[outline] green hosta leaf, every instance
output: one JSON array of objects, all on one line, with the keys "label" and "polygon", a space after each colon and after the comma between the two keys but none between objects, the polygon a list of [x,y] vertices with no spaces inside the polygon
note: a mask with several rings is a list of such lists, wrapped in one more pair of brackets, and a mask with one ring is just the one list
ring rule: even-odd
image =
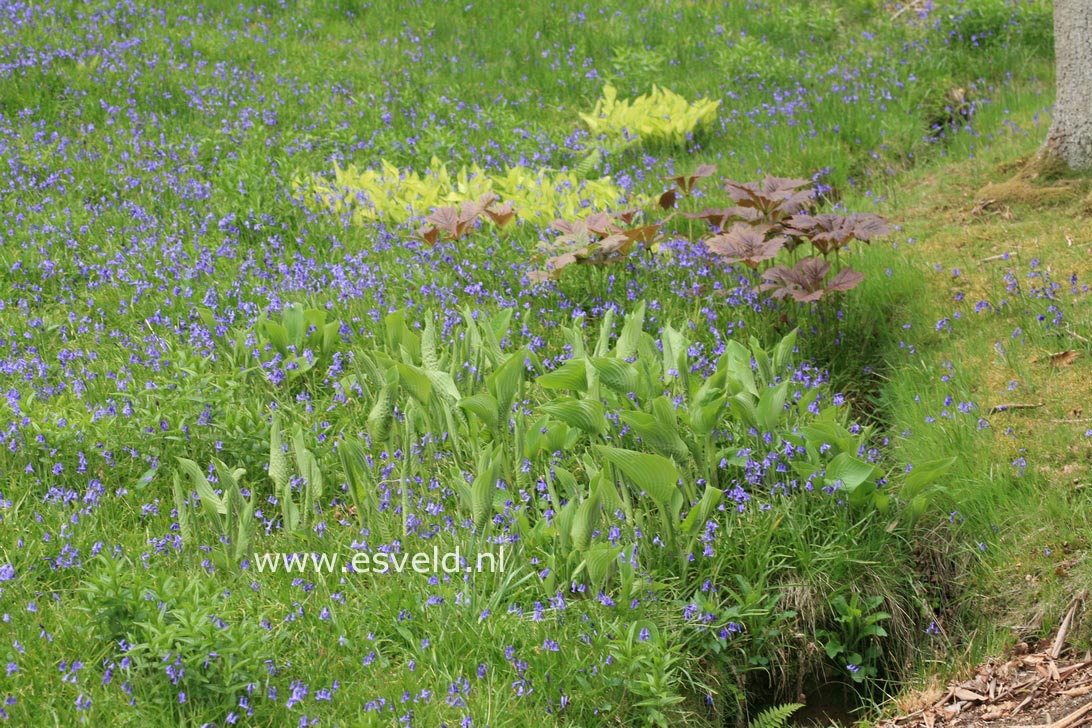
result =
[{"label": "green hosta leaf", "polygon": [[488,428],[495,432],[499,431],[500,423],[498,412],[499,408],[496,399],[490,394],[483,392],[462,399],[459,403],[459,407],[479,417]]},{"label": "green hosta leaf", "polygon": [[576,400],[569,398],[563,398],[541,405],[540,409],[571,426],[576,427],[594,436],[605,432],[608,426],[605,414],[605,408],[600,401],[586,399]]},{"label": "green hosta leaf", "polygon": [[283,326],[268,319],[263,319],[260,325],[265,336],[279,353],[284,357],[290,356],[289,348],[289,335],[287,329]]},{"label": "green hosta leaf", "polygon": [[306,330],[306,322],[304,309],[297,304],[287,304],[282,311],[282,318],[289,343],[297,348],[297,354],[303,353],[298,350],[303,343]]},{"label": "green hosta leaf", "polygon": [[725,368],[727,374],[726,385],[733,394],[747,392],[758,398],[759,392],[754,376],[754,372],[751,365],[751,352],[736,341],[731,340],[727,343],[725,352],[718,363],[718,369]]},{"label": "green hosta leaf", "polygon": [[490,327],[494,335],[498,340],[503,338],[508,334],[513,313],[512,308],[501,308],[493,317],[490,322]]},{"label": "green hosta leaf", "polygon": [[859,444],[858,439],[836,422],[828,421],[817,421],[809,425],[801,428],[800,431],[810,446],[818,448],[825,444],[830,445],[832,454],[848,453],[852,454],[858,451]]},{"label": "green hosta leaf", "polygon": [[439,371],[442,369],[440,360],[437,351],[437,345],[435,327],[431,315],[426,321],[421,340],[422,363],[427,370],[434,371]]},{"label": "green hosta leaf", "polygon": [[774,387],[767,388],[763,391],[758,403],[756,412],[758,423],[763,432],[772,432],[776,429],[778,422],[782,416],[787,395],[789,382],[784,381]]},{"label": "green hosta leaf", "polygon": [[201,500],[203,508],[219,523],[219,516],[227,513],[226,504],[222,498],[216,494],[204,473],[194,461],[178,457],[176,459],[185,474],[189,477],[191,484],[197,492]]},{"label": "green hosta leaf", "polygon": [[605,468],[594,475],[591,482],[591,487],[593,494],[598,494],[603,508],[607,514],[613,514],[624,507],[624,503],[616,486],[609,474],[609,468]]},{"label": "green hosta leaf", "polygon": [[844,488],[852,490],[873,478],[877,470],[876,466],[847,453],[841,453],[830,461],[826,468],[826,480],[831,481],[841,481]]},{"label": "green hosta leaf", "polygon": [[624,475],[639,488],[649,495],[657,505],[663,508],[669,508],[675,495],[678,491],[677,484],[680,476],[677,468],[671,460],[661,455],[646,453],[600,445],[596,448],[611,464],[621,470]]},{"label": "green hosta leaf", "polygon": [[371,487],[371,476],[365,451],[362,445],[355,440],[342,440],[338,446],[338,452],[344,474],[347,482],[349,494],[356,511],[358,523],[362,525],[366,525],[368,516],[372,513],[372,500],[375,495]]},{"label": "green hosta leaf", "polygon": [[[668,422],[654,414],[631,411],[621,411],[619,417],[640,438],[643,443],[653,450],[669,457],[685,460],[689,455],[689,451],[685,443],[678,433],[678,424],[673,409],[670,413],[672,421]],[[657,398],[656,403],[663,401],[671,408],[670,402],[665,398]]]},{"label": "green hosta leaf", "polygon": [[582,392],[587,390],[586,360],[582,358],[577,359],[573,358],[567,361],[556,369],[537,378],[536,382],[540,386],[547,389],[570,389]]},{"label": "green hosta leaf", "polygon": [[422,404],[427,406],[431,402],[432,392],[432,381],[425,370],[411,364],[399,363],[397,369],[402,386],[416,399]]},{"label": "green hosta leaf", "polygon": [[704,405],[695,404],[691,406],[690,415],[691,426],[695,433],[702,436],[707,435],[715,429],[726,409],[727,395],[723,395]]},{"label": "green hosta leaf", "polygon": [[905,497],[912,498],[945,474],[956,461],[954,457],[923,462],[914,466],[903,482],[902,491]]},{"label": "green hosta leaf", "polygon": [[615,313],[613,308],[607,308],[604,314],[600,325],[599,336],[594,349],[594,356],[604,357],[609,350],[609,341],[613,326]]},{"label": "green hosta leaf", "polygon": [[667,324],[662,333],[664,382],[668,383],[678,376],[687,365],[686,362],[688,343],[683,333],[676,330],[671,326]]},{"label": "green hosta leaf", "polygon": [[599,520],[601,513],[600,509],[601,501],[600,493],[596,489],[579,507],[573,522],[571,532],[573,548],[578,551],[583,551],[588,548],[592,534]]},{"label": "green hosta leaf", "polygon": [[561,493],[559,497],[567,499],[574,499],[578,489],[578,485],[575,476],[568,470],[562,467],[554,467],[553,473],[558,483],[561,487]]},{"label": "green hosta leaf", "polygon": [[772,363],[768,354],[755,337],[751,336],[749,340],[750,349],[755,359],[759,374],[765,384],[772,384],[775,378]]},{"label": "green hosta leaf", "polygon": [[748,427],[758,427],[758,413],[754,395],[746,391],[743,391],[728,399],[729,408],[732,413],[740,423]]},{"label": "green hosta leaf", "polygon": [[558,536],[562,547],[561,552],[568,552],[571,548],[571,531],[575,518],[579,504],[576,500],[569,500],[565,505],[557,509],[557,520]]},{"label": "green hosta leaf", "polygon": [[774,349],[773,354],[773,365],[776,371],[781,372],[792,363],[792,358],[798,334],[798,329],[793,329],[790,333],[785,336],[777,345]]},{"label": "green hosta leaf", "polygon": [[389,435],[393,416],[393,404],[398,384],[387,383],[381,388],[376,401],[371,409],[367,420],[369,431],[375,441],[380,442],[385,441]]},{"label": "green hosta leaf", "polygon": [[483,453],[479,461],[479,471],[471,485],[471,503],[472,517],[475,528],[479,530],[484,528],[493,509],[493,500],[496,487],[496,471],[494,459],[487,453]]},{"label": "green hosta leaf", "polygon": [[711,485],[707,485],[701,500],[687,515],[682,524],[683,531],[696,537],[709,519],[710,519],[723,498],[723,491]]},{"label": "green hosta leaf", "polygon": [[447,404],[452,405],[456,403],[461,399],[461,395],[451,375],[445,371],[429,369],[423,371],[430,381],[432,385],[433,392],[439,396]]},{"label": "green hosta leaf", "polygon": [[646,304],[642,300],[637,308],[626,316],[623,328],[615,347],[615,356],[621,360],[629,360],[637,354],[644,323],[646,308]]},{"label": "green hosta leaf", "polygon": [[487,377],[486,381],[487,385],[497,402],[499,418],[507,419],[514,399],[524,375],[524,365],[526,361],[526,350],[521,348],[508,357],[503,364]]},{"label": "green hosta leaf", "polygon": [[327,357],[332,356],[339,342],[341,324],[338,320],[326,324],[321,328],[322,334],[321,353]]},{"label": "green hosta leaf", "polygon": [[598,544],[586,550],[584,562],[585,570],[592,587],[598,590],[604,590],[610,569],[616,562],[624,547],[607,544]]},{"label": "green hosta leaf", "polygon": [[191,519],[190,518],[190,508],[186,501],[185,495],[182,490],[179,475],[175,471],[172,481],[172,494],[175,506],[178,516],[179,529],[184,545],[194,546],[194,533]]},{"label": "green hosta leaf", "polygon": [[607,357],[595,357],[590,360],[599,375],[600,382],[609,389],[619,394],[624,395],[635,393],[638,388],[639,374],[636,366],[617,358]]}]

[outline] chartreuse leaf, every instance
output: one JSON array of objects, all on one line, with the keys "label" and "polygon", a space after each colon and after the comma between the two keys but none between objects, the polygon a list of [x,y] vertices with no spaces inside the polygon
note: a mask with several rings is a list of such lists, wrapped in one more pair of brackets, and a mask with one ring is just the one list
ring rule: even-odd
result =
[{"label": "chartreuse leaf", "polygon": [[607,446],[600,445],[596,448],[613,466],[618,468],[632,483],[649,495],[658,506],[665,509],[670,508],[674,497],[679,491],[677,486],[680,476],[677,468],[671,460],[663,456]]}]

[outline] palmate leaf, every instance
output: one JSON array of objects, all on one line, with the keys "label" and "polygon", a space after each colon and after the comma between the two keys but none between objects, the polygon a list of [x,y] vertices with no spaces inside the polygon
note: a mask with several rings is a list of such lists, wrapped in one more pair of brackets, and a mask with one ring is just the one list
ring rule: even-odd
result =
[{"label": "palmate leaf", "polygon": [[705,208],[699,213],[684,213],[686,218],[704,220],[713,227],[719,229],[724,229],[729,222],[741,222],[751,224],[759,223],[763,219],[763,215],[758,209],[751,207],[732,206],[724,208]]},{"label": "palmate leaf", "polygon": [[771,221],[776,221],[800,212],[809,204],[812,198],[812,190],[806,187],[810,182],[804,179],[780,178],[767,175],[762,182],[739,183],[734,181],[726,181],[726,190],[738,206],[755,208]]},{"label": "palmate leaf", "polygon": [[824,256],[854,240],[869,242],[874,238],[889,234],[891,230],[887,223],[877,215],[865,213],[855,213],[848,215],[840,215],[827,213],[815,215],[794,215],[785,221],[786,233],[793,236],[807,238]]},{"label": "palmate leaf", "polygon": [[690,194],[699,180],[706,178],[716,173],[716,169],[715,165],[707,164],[702,164],[689,174],[670,176],[664,178],[666,181],[673,182],[680,192],[686,195]]},{"label": "palmate leaf", "polygon": [[772,291],[771,295],[775,298],[791,297],[799,302],[810,302],[818,300],[827,292],[848,290],[859,284],[863,279],[863,275],[848,266],[842,269],[827,283],[826,277],[830,270],[830,264],[820,258],[811,257],[800,260],[792,269],[783,266],[775,266],[763,272],[764,283],[757,287],[761,291]]},{"label": "palmate leaf", "polygon": [[764,226],[759,227],[737,223],[728,232],[706,240],[706,247],[726,263],[742,262],[752,268],[757,268],[760,262],[774,258],[786,243],[786,237],[778,235],[766,238],[768,228]]}]

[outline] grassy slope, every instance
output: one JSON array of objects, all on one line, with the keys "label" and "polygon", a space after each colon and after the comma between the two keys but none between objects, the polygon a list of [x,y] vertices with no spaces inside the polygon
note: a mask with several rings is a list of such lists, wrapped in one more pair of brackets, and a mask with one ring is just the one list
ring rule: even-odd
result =
[{"label": "grassy slope", "polygon": [[[879,398],[891,419],[896,449],[912,461],[916,455],[945,453],[960,459],[951,474],[953,524],[939,522],[922,534],[920,563],[938,582],[933,598],[944,613],[963,618],[969,631],[956,648],[938,646],[935,660],[922,665],[923,677],[948,676],[1020,639],[1033,644],[1056,627],[1073,597],[1092,584],[1089,555],[1092,520],[1092,421],[1089,417],[1092,316],[1088,288],[1092,267],[1092,231],[1086,199],[1090,185],[1085,180],[1013,182],[1046,131],[1042,127],[1034,134],[1013,136],[970,159],[904,175],[898,204],[892,212],[910,241],[884,254],[888,265],[907,265],[925,280],[906,330],[885,355],[901,362],[887,373]],[[980,423],[973,428],[944,419],[960,401],[975,402]],[[983,534],[978,553],[968,554],[976,538],[958,545],[946,536],[953,527]],[[1092,623],[1086,619],[1069,637],[1080,649],[1092,642]],[[1048,204],[1041,202],[1043,187],[1055,188],[1056,198]],[[1031,409],[991,410],[1006,404],[1034,404]],[[1050,357],[1065,352],[1077,354],[1055,359]]]}]

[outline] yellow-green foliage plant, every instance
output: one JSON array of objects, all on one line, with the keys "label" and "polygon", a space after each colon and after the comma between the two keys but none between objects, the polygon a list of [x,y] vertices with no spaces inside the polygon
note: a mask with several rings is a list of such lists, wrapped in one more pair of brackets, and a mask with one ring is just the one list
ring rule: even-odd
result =
[{"label": "yellow-green foliage plant", "polygon": [[511,204],[520,218],[547,222],[559,216],[571,218],[580,217],[595,211],[620,207],[626,193],[608,177],[591,180],[582,179],[579,173],[530,169],[518,166],[499,174],[490,174],[477,165],[461,168],[453,174],[441,160],[434,157],[425,173],[401,169],[383,159],[380,168],[360,170],[355,166],[335,167],[333,181],[313,177],[308,183],[298,178],[294,182],[295,188],[339,214],[350,213],[355,224],[380,221],[404,223],[413,218],[422,217],[439,207],[457,206],[492,193],[502,202]]},{"label": "yellow-green foliage plant", "polygon": [[615,88],[608,83],[591,113],[580,115],[593,135],[606,135],[609,141],[622,147],[638,142],[680,145],[686,143],[687,135],[694,134],[715,120],[721,101],[703,98],[690,103],[686,98],[668,89],[653,85],[651,92],[629,100],[619,100]]}]

